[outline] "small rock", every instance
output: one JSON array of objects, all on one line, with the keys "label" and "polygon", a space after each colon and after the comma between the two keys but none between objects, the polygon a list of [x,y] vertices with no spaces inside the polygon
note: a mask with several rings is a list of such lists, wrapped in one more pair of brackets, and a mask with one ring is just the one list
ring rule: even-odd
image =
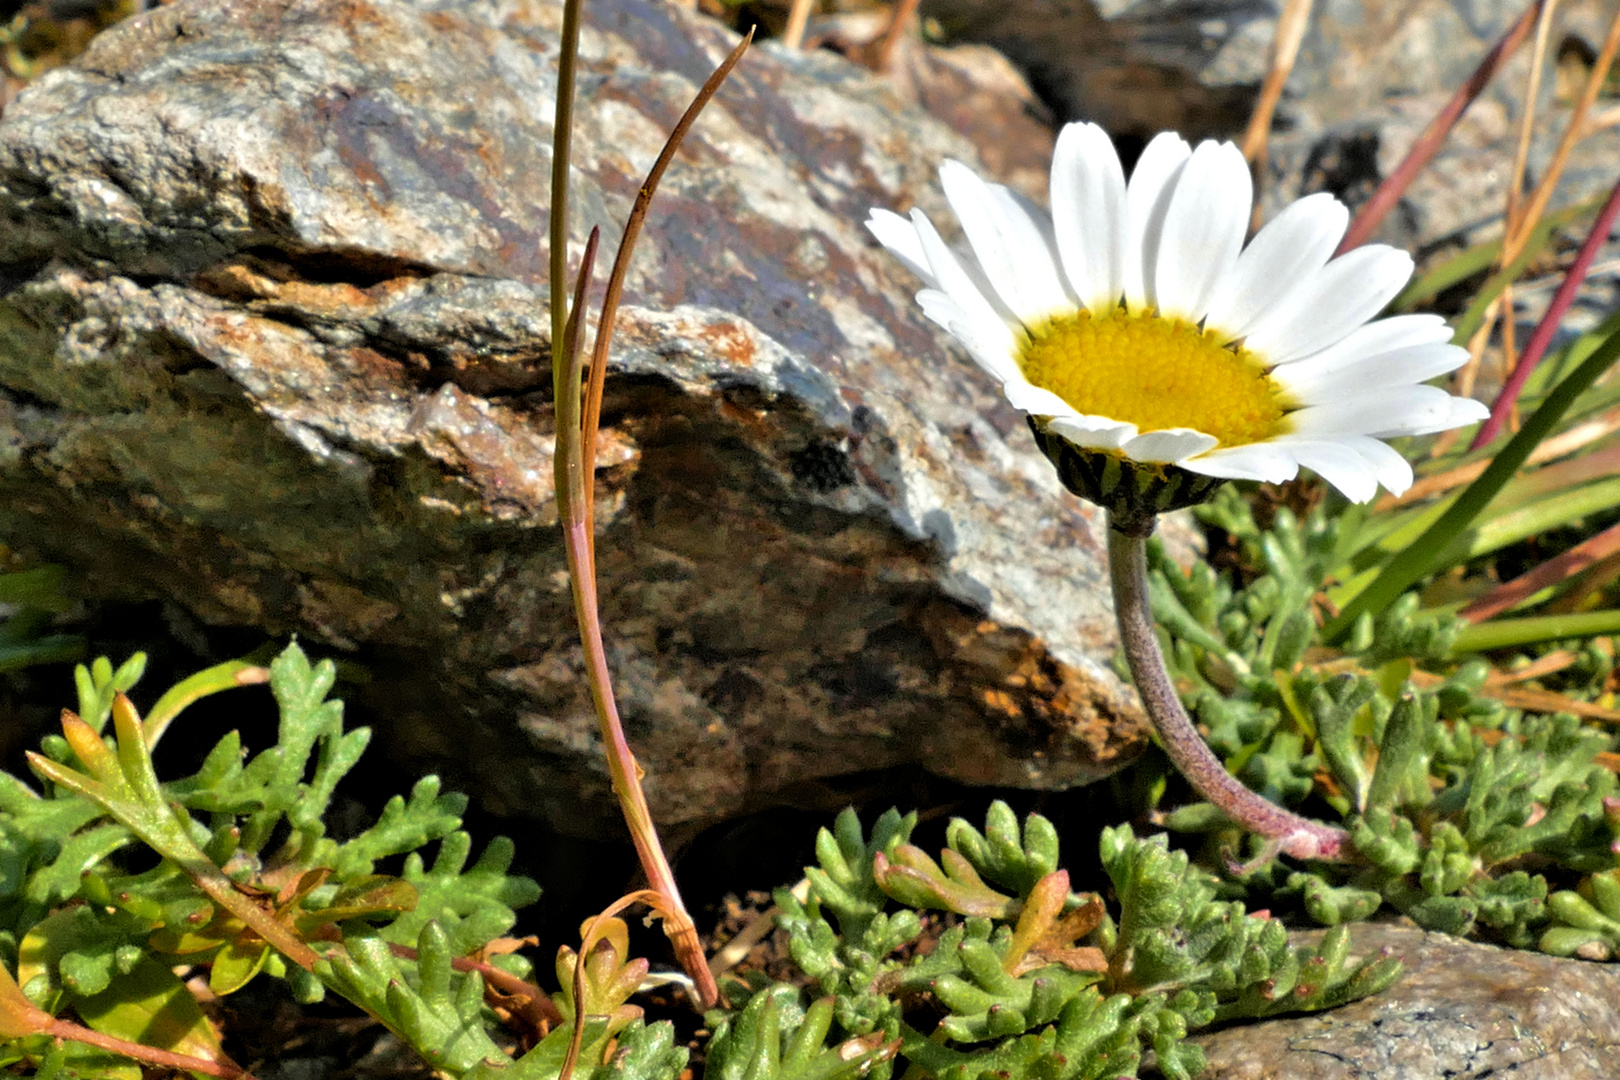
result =
[{"label": "small rock", "polygon": [[[1475,1080],[1510,1076],[1517,1080],[1611,1080],[1620,1074],[1620,974],[1613,967],[1494,947],[1421,930],[1410,924],[1365,924],[1352,927],[1352,953],[1365,956],[1387,947],[1404,960],[1403,976],[1386,992],[1325,1012],[1237,1026],[1193,1038],[1209,1055],[1209,1067],[1199,1080]],[[1297,935],[1297,941],[1315,943],[1321,931]]]}]

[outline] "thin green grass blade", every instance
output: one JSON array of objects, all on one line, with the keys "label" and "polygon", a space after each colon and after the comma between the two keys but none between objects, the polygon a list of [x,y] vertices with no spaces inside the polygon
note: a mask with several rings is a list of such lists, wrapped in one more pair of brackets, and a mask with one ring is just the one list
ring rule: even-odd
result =
[{"label": "thin green grass blade", "polygon": [[1620,609],[1607,609],[1593,612],[1495,620],[1463,628],[1458,634],[1453,647],[1453,655],[1517,647],[1557,640],[1585,638],[1603,634],[1620,633]]},{"label": "thin green grass blade", "polygon": [[1457,321],[1453,338],[1454,343],[1466,346],[1481,325],[1490,306],[1508,286],[1519,280],[1540,252],[1528,244],[1517,258],[1507,266],[1490,277],[1474,298],[1464,313]]},{"label": "thin green grass blade", "polygon": [[[1620,475],[1593,482],[1550,488],[1544,483],[1543,470],[1513,479],[1497,496],[1483,516],[1453,540],[1434,561],[1435,567],[1452,566],[1493,552],[1529,537],[1620,506]],[[1327,597],[1341,608],[1369,586],[1384,563],[1417,541],[1454,504],[1457,496],[1451,496],[1433,505],[1386,516],[1385,520],[1362,530],[1344,562],[1332,575],[1340,582],[1327,590]]]},{"label": "thin green grass blade", "polygon": [[1473,523],[1523,465],[1537,445],[1553,431],[1581,395],[1620,357],[1620,331],[1614,332],[1550,393],[1521,430],[1508,441],[1483,474],[1459,494],[1452,506],[1410,546],[1395,554],[1376,579],[1346,604],[1339,614],[1324,627],[1323,636],[1328,643],[1340,643],[1363,611],[1379,613],[1435,566],[1439,557]]},{"label": "thin green grass blade", "polygon": [[[1411,311],[1430,302],[1440,293],[1488,269],[1497,261],[1503,241],[1498,239],[1468,248],[1438,264],[1411,282],[1390,304],[1395,311]],[[1604,200],[1600,196],[1544,216],[1531,233],[1524,252],[1534,254],[1543,251],[1558,230],[1588,215],[1595,213]]]},{"label": "thin green grass blade", "polygon": [[1620,504],[1620,475],[1607,480],[1562,492],[1515,507],[1507,512],[1490,516],[1473,528],[1462,532],[1435,561],[1436,566],[1449,566],[1496,551],[1527,538],[1611,509]]}]

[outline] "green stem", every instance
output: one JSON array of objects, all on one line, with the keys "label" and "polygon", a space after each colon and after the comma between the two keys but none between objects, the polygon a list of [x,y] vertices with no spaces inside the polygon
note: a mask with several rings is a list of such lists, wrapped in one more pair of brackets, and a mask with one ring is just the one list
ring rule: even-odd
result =
[{"label": "green stem", "polygon": [[1592,637],[1620,632],[1620,609],[1607,609],[1591,612],[1538,616],[1515,619],[1498,619],[1461,629],[1452,647],[1452,655],[1458,656],[1470,653],[1517,647],[1541,642]]},{"label": "green stem", "polygon": [[582,0],[565,0],[560,44],[554,129],[549,220],[549,283],[553,349],[558,348],[563,339],[568,314],[567,301],[568,178],[571,161],[571,137],[575,79]]},{"label": "green stem", "polygon": [[1342,829],[1309,820],[1269,802],[1234,778],[1199,735],[1178,698],[1163,659],[1151,613],[1144,538],[1126,534],[1111,526],[1107,546],[1115,605],[1122,644],[1145,709],[1173,763],[1196,791],[1241,827],[1269,841],[1274,850],[1301,859],[1341,860],[1347,858],[1348,834]]}]

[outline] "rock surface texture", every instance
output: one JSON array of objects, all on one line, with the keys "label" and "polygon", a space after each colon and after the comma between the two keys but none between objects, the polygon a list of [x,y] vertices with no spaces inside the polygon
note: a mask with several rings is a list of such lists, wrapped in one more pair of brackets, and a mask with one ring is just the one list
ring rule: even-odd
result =
[{"label": "rock surface texture", "polygon": [[[1532,952],[1492,948],[1401,924],[1354,926],[1352,951],[1365,955],[1386,947],[1405,959],[1405,974],[1386,992],[1327,1012],[1232,1028],[1195,1038],[1211,1059],[1202,1080],[1483,1080],[1488,1077],[1511,1077],[1515,1080],[1609,1080],[1620,1075],[1620,973],[1612,966],[1559,959]],[[1300,936],[1314,942],[1320,931]]]},{"label": "rock surface texture", "polygon": [[[1021,65],[1063,119],[1094,119],[1117,135],[1148,137],[1167,127],[1195,136],[1230,138],[1243,131],[1268,65],[1282,0],[1055,0],[922,0],[921,9],[955,38],[990,43]],[[1528,5],[1517,0],[1318,0],[1272,129],[1264,187],[1268,217],[1306,192],[1328,190],[1359,206],[1403,158],[1417,137]],[[1525,46],[1465,114],[1452,138],[1385,222],[1378,238],[1412,249],[1457,238],[1473,241],[1500,228],[1533,50]],[[1558,5],[1549,41],[1562,70],[1555,78],[1549,58],[1529,161],[1531,182],[1543,174],[1565,127],[1582,68],[1600,49],[1614,8],[1603,0],[1571,0]],[[1578,142],[1554,207],[1607,191],[1620,138],[1612,129]]]},{"label": "rock surface texture", "polygon": [[[169,597],[204,620],[357,649],[375,679],[349,696],[376,708],[396,761],[445,771],[490,809],[585,834],[616,827],[572,623],[555,515],[544,239],[560,4],[552,0],[180,0],[107,31],[75,65],[43,77],[7,108],[0,129],[0,537],[70,564],[98,595]],[[1143,745],[1132,700],[1104,664],[1114,647],[1097,518],[1061,491],[1014,411],[916,312],[907,276],[860,226],[870,206],[941,208],[933,171],[943,157],[975,159],[973,144],[836,56],[784,52],[756,47],[702,118],[665,182],[637,258],[608,388],[598,505],[602,606],[629,734],[647,770],[654,812],[663,823],[710,821],[825,777],[914,763],[966,783],[1066,787],[1102,776]],[[583,38],[571,255],[598,224],[609,250],[665,134],[734,39],[719,26],[656,1],[593,0]]]}]

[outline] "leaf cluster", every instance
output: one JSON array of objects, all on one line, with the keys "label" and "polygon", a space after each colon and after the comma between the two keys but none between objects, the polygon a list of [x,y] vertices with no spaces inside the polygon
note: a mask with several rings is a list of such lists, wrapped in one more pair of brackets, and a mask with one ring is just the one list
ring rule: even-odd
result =
[{"label": "leaf cluster", "polygon": [[1331,934],[1316,950],[1290,946],[1281,925],[1245,914],[1240,903],[1217,900],[1218,883],[1158,838],[1140,841],[1127,827],[1105,832],[1101,854],[1119,905],[1111,912],[1099,895],[1071,892],[1051,823],[1033,813],[1021,825],[1005,803],[992,806],[983,832],[958,818],[937,860],[908,842],[916,818],[889,811],[865,834],[852,810],[817,837],[818,865],[807,869],[809,892],[803,903],[786,889],[775,895],[792,956],[819,996],[808,1004],[787,984],[732,986],[741,1012],[710,1015],[716,1031],[708,1061],[721,1075],[760,1080],[773,1076],[888,1080],[898,1060],[941,1080],[1023,1077],[1070,1080],[1132,1076],[1151,1050],[1162,1073],[1175,1079],[1195,1076],[1205,1064],[1200,1050],[1183,1040],[1188,1032],[1215,1021],[1323,1008],[1382,989],[1399,974],[1396,960],[1372,956],[1350,966],[1346,933]]},{"label": "leaf cluster", "polygon": [[[1458,620],[1421,610],[1410,592],[1375,617],[1363,613],[1342,650],[1326,650],[1319,642],[1312,605],[1331,574],[1343,568],[1353,522],[1315,511],[1303,521],[1281,509],[1269,530],[1257,527],[1246,504],[1233,495],[1212,502],[1205,518],[1225,530],[1260,573],[1240,588],[1201,564],[1185,574],[1156,551],[1151,582],[1172,672],[1213,747],[1238,777],[1276,802],[1345,821],[1361,862],[1294,870],[1271,864],[1227,888],[1274,905],[1293,901],[1324,926],[1364,919],[1387,905],[1429,929],[1566,953],[1613,948],[1588,881],[1550,903],[1548,873],[1572,878],[1613,868],[1615,775],[1599,761],[1613,740],[1569,714],[1531,714],[1508,708],[1482,693],[1491,669],[1483,659],[1451,659]],[[1233,837],[1225,818],[1205,803],[1165,814],[1169,827]]]},{"label": "leaf cluster", "polygon": [[[63,735],[48,737],[30,760],[44,787],[0,773],[0,967],[16,973],[14,995],[0,984],[0,1033],[6,1059],[45,1067],[53,1053],[80,1075],[135,1077],[139,1067],[74,1042],[60,1053],[41,1029],[53,1016],[70,1015],[106,1035],[214,1062],[229,1062],[175,968],[198,965],[216,996],[235,992],[262,974],[286,978],[300,999],[313,1002],[332,989],[373,1012],[440,1069],[453,1073],[514,1064],[486,1033],[496,1022],[480,971],[520,979],[529,974],[528,962],[509,954],[481,967],[461,962],[497,941],[539,892],[531,880],[509,874],[513,845],[499,838],[473,859],[473,841],[460,827],[466,800],[428,777],[389,801],[373,825],[344,840],[328,835],[327,817],[338,785],[368,746],[368,729],[343,730],[341,702],[327,699],[336,675],[330,661],[312,665],[295,643],[264,670],[240,662],[204,672],[166,694],[143,722],[127,698],[145,669],[140,655],[116,669],[104,659],[77,670],[78,713],[64,713]],[[189,701],[215,690],[267,680],[281,714],[276,744],[250,755],[235,731],[221,738],[194,774],[166,782],[158,780],[151,747]],[[624,1018],[585,1043],[598,1068],[647,1077],[672,1075],[672,1034]],[[566,1051],[571,1025],[551,1031]],[[539,1076],[544,1055],[523,1067]]]}]

